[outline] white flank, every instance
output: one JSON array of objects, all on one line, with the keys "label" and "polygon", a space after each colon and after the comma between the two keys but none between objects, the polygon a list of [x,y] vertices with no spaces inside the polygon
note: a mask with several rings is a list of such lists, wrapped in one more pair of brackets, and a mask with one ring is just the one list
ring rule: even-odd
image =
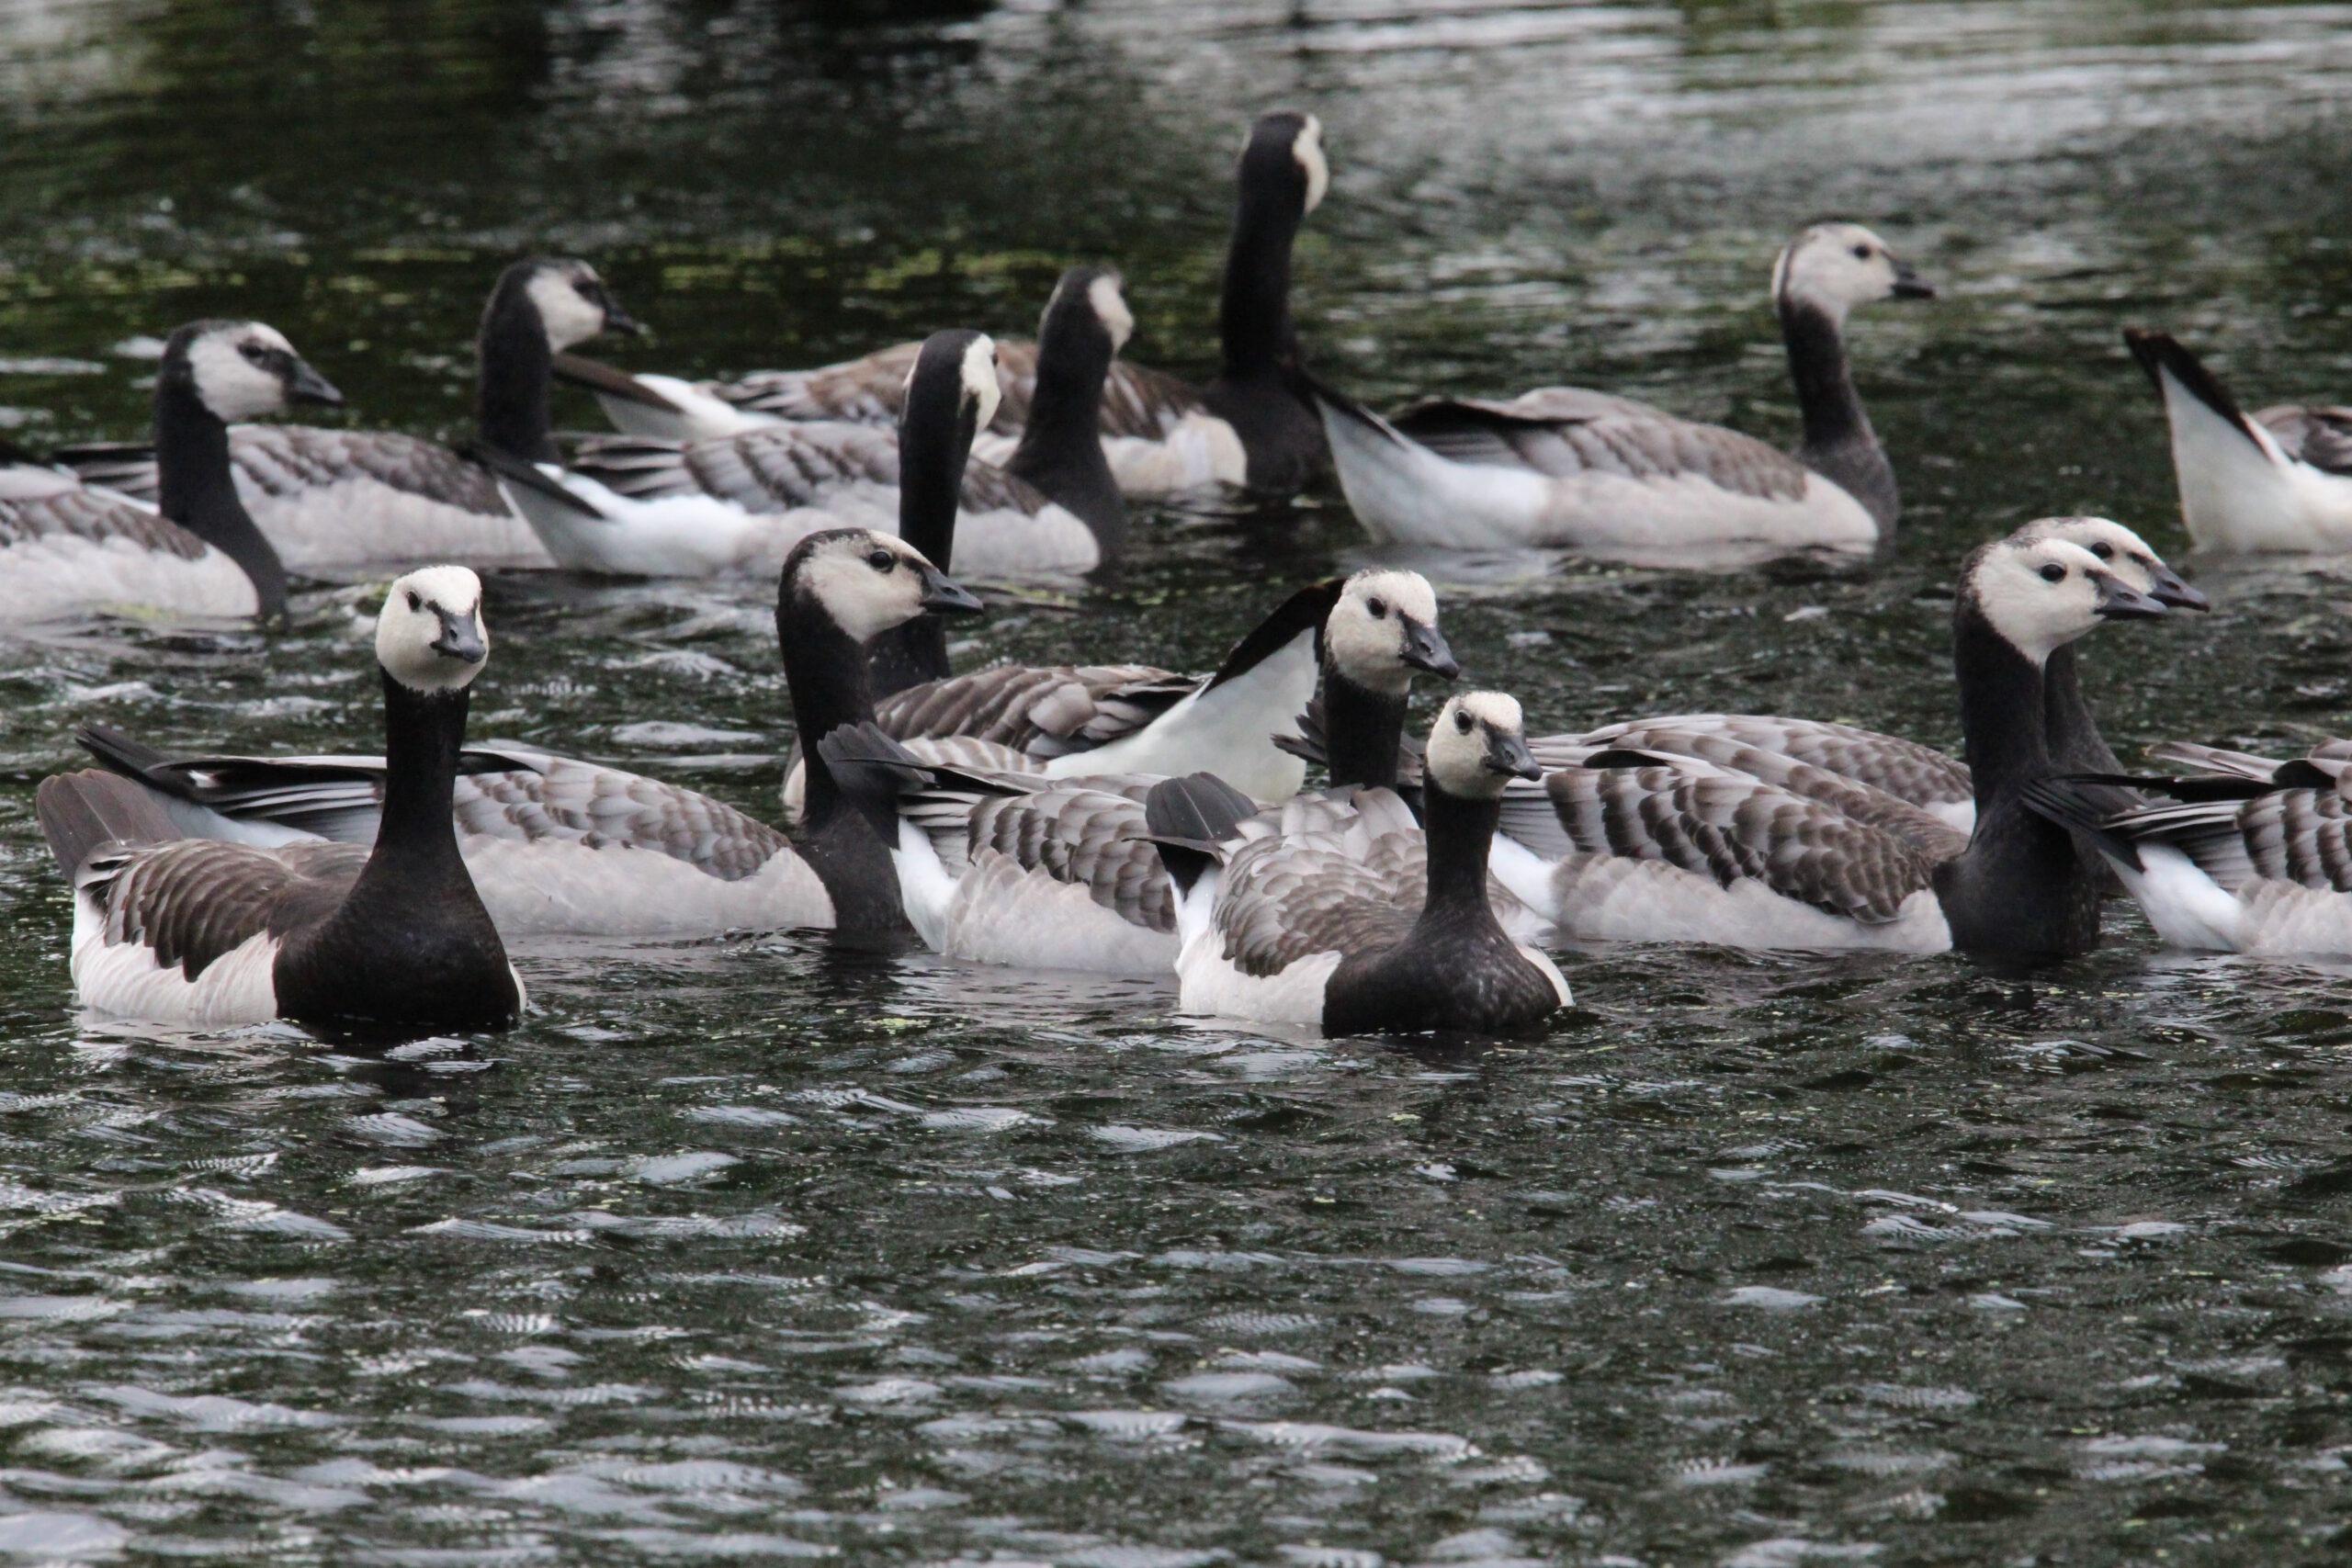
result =
[{"label": "white flank", "polygon": [[1224,488],[1241,489],[1247,482],[1247,454],[1238,435],[1226,420],[1197,411],[1186,413],[1158,440],[1131,436],[1103,436],[1104,453],[1120,490],[1129,497],[1147,498],[1216,491]]},{"label": "white flank", "polygon": [[278,945],[264,931],[210,963],[193,982],[179,965],[161,966],[153,949],[142,943],[107,942],[107,913],[93,897],[77,890],[70,969],[82,1005],[104,1013],[160,1022],[209,1027],[267,1022],[278,1017],[272,970]]},{"label": "white flank", "polygon": [[1009,856],[984,848],[973,857],[971,868],[959,881],[944,925],[941,951],[955,958],[1022,967],[1075,969],[1103,974],[1149,976],[1169,974],[1179,952],[1175,937],[1136,925],[1095,900],[1087,887],[1061,882],[1042,872],[1028,871]]},{"label": "white flank", "polygon": [[1274,748],[1272,737],[1297,735],[1297,717],[1313,695],[1317,674],[1315,632],[1308,629],[1243,674],[1216,687],[1190,694],[1145,728],[1094,750],[1068,755],[1046,762],[1041,771],[1052,777],[1066,778],[1113,773],[1137,773],[1176,775],[1208,771],[1259,801],[1281,801],[1297,793],[1305,778],[1305,762]]},{"label": "white flank", "polygon": [[1892,921],[1871,925],[1796,902],[1755,881],[1739,880],[1726,889],[1711,875],[1681,870],[1660,862],[1577,853],[1564,857],[1552,867],[1548,907],[1560,939],[1711,943],[1741,948],[1811,951],[1856,949],[1919,953],[1948,952],[1951,937],[1939,904],[1931,889],[1913,893]]},{"label": "white flank", "polygon": [[[2247,907],[2176,848],[2159,842],[2137,845],[2143,866],[2136,870],[2108,855],[2108,862],[2167,945],[2195,950],[2236,951],[2248,945]],[[2347,904],[2343,896],[2330,893],[2324,896],[2338,907]],[[2346,920],[2343,936],[2352,936],[2352,920]],[[2312,951],[2289,947],[2278,951]]]},{"label": "white flank", "polygon": [[141,547],[123,536],[99,542],[78,535],[62,534],[31,538],[0,548],[0,581],[6,588],[0,599],[0,622],[27,623],[112,607],[160,611],[170,615],[234,618],[253,615],[258,607],[254,590],[242,569],[223,554],[209,547],[196,560]]},{"label": "white flank", "polygon": [[2165,371],[2162,379],[2184,522],[2198,547],[2250,552],[2324,552],[2352,546],[2352,479],[2324,472],[2284,453],[2265,428],[2248,421],[2252,432],[2221,416]]},{"label": "white flank", "polygon": [[544,569],[555,563],[526,525],[517,516],[490,516],[390,486],[371,478],[356,477],[275,495],[260,490],[240,468],[236,473],[239,493],[254,523],[277,550],[289,572],[328,574],[390,564],[435,562]]},{"label": "white flank", "polygon": [[1092,533],[1080,518],[1058,504],[1049,503],[1034,515],[1010,507],[984,513],[960,512],[948,570],[956,575],[987,578],[1056,573],[1082,573],[1102,563],[1101,548]]},{"label": "white flank", "polygon": [[728,931],[831,927],[831,901],[812,868],[791,850],[781,851],[752,875],[728,882],[655,848],[609,842],[594,846],[577,840],[522,840],[464,833],[459,848],[492,922],[503,936],[567,935],[623,938],[708,935]]},{"label": "white flank", "polygon": [[957,894],[956,879],[944,867],[931,840],[915,822],[903,818],[899,820],[898,841],[890,852],[900,890],[901,905],[909,921],[926,946],[934,951],[943,951],[946,939],[949,909]]},{"label": "white flank", "polygon": [[501,487],[558,565],[570,570],[620,575],[694,578],[739,571],[763,574],[778,570],[793,546],[810,533],[842,526],[879,526],[895,533],[896,487],[845,486],[826,495],[827,506],[756,515],[729,502],[701,494],[647,501],[627,500],[590,479],[541,465],[541,469],[599,513],[591,517],[527,486],[501,481]]}]

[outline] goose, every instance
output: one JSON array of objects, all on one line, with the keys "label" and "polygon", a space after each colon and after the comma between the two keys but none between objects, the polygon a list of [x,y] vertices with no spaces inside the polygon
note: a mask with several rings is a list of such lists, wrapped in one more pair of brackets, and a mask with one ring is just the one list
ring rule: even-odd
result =
[{"label": "goose", "polygon": [[[462,753],[449,801],[458,850],[494,925],[509,938],[552,935],[605,938],[696,937],[737,930],[830,928],[850,943],[885,945],[913,941],[900,910],[888,851],[820,766],[809,774],[807,818],[793,839],[707,795],[636,773],[504,744]],[[796,547],[780,577],[776,622],[795,723],[811,736],[871,718],[863,649],[879,633],[923,611],[977,613],[980,603],[904,542],[887,533],[852,528],[813,535]],[[365,845],[377,838],[392,784],[383,757],[170,756],[107,730],[87,728],[77,739],[184,834],[265,846]]]},{"label": "goose", "polygon": [[2280,404],[2246,415],[2217,377],[2167,333],[2127,328],[2124,341],[2165,402],[2182,518],[2197,548],[2238,552],[2325,552],[2352,547],[2352,408]]},{"label": "goose", "polygon": [[2029,807],[2026,787],[2053,775],[2043,677],[2050,654],[2108,619],[2163,616],[2166,606],[2126,583],[2086,548],[2056,537],[2013,535],[1978,547],[1963,565],[1954,612],[1954,659],[1976,818],[1963,849],[1942,854],[1885,823],[1842,807],[1813,769],[1780,784],[1695,758],[1606,746],[1555,761],[1541,784],[1510,791],[1493,864],[1496,877],[1569,939],[1709,942],[1741,947],[1963,952],[2028,958],[2075,955],[2097,945],[2103,873],[2066,832]]},{"label": "goose", "polygon": [[372,848],[322,842],[270,849],[188,838],[141,789],[96,769],[46,779],[36,795],[39,819],[75,895],[71,970],[81,1004],[100,1012],[183,1025],[223,1026],[285,1019],[314,1027],[421,1031],[505,1029],[518,1021],[525,991],[458,853],[449,809],[471,683],[488,658],[480,580],[463,567],[431,567],[395,581],[378,621],[375,646],[384,690],[387,747],[381,829]]},{"label": "goose", "polygon": [[1091,430],[1117,324],[1098,312],[1100,299],[1116,299],[1115,275],[1080,268],[1066,273],[1041,333],[1046,361],[1035,413],[1007,468],[966,464],[973,432],[990,418],[1000,398],[992,339],[963,329],[933,334],[910,374],[900,432],[843,423],[787,424],[686,444],[626,436],[589,438],[568,468],[494,458],[508,494],[561,564],[577,570],[654,576],[771,570],[799,536],[845,523],[881,527],[899,511],[903,453],[913,447],[919,466],[956,464],[962,475],[952,564],[962,574],[998,577],[1091,571],[1124,547],[1127,513]]},{"label": "goose", "polygon": [[0,615],[11,621],[30,621],[110,605],[137,606],[187,615],[283,619],[288,612],[287,573],[274,547],[254,525],[232,479],[229,422],[282,411],[290,400],[339,405],[342,396],[275,329],[256,321],[198,321],[174,331],[158,368],[154,400],[155,503],[152,506],[85,481],[69,469],[39,465],[19,452],[0,471]]},{"label": "goose", "polygon": [[1476,692],[1450,698],[1429,734],[1425,821],[1418,829],[1393,795],[1374,790],[1347,829],[1275,834],[1248,840],[1218,863],[1253,804],[1211,775],[1196,774],[1158,784],[1147,797],[1147,822],[1177,892],[1180,1002],[1187,1012],[1316,1025],[1332,1035],[1455,1030],[1495,1032],[1532,1026],[1569,1002],[1569,987],[1549,958],[1507,935],[1489,904],[1487,871],[1507,781],[1541,776],[1524,739],[1519,703],[1502,693]]},{"label": "goose", "polygon": [[[1177,955],[1170,893],[1144,830],[1145,794],[1165,773],[1102,766],[1106,750],[1064,755],[1062,773],[943,765],[936,750],[920,754],[870,725],[854,737],[837,734],[821,742],[836,775],[896,837],[894,858],[907,918],[927,945],[953,958],[997,964],[1129,974],[1167,974]],[[1346,583],[1318,629],[1324,673],[1319,709],[1330,741],[1330,784],[1344,796],[1363,789],[1395,791],[1410,682],[1417,670],[1451,679],[1460,671],[1436,627],[1435,594],[1418,574],[1374,570]],[[1266,735],[1258,751],[1295,764]],[[1182,748],[1169,743],[1153,754],[1172,755]],[[1295,784],[1268,799],[1286,800]]]},{"label": "goose", "polygon": [[[549,566],[548,555],[503,500],[490,471],[459,450],[396,432],[239,423],[229,431],[229,452],[239,496],[289,570],[305,574],[340,574],[390,563],[455,559],[479,566]],[[552,457],[548,404],[550,355],[603,332],[640,332],[587,263],[567,258],[532,258],[506,267],[492,291],[480,326],[475,451],[495,451],[537,459]],[[61,453],[91,482],[151,499],[159,477],[153,453],[136,446],[98,445]]]},{"label": "goose", "polygon": [[[1227,488],[1284,495],[1303,488],[1329,468],[1329,456],[1314,415],[1282,381],[1281,367],[1295,352],[1287,303],[1291,256],[1298,228],[1324,197],[1329,178],[1320,124],[1314,115],[1273,110],[1257,117],[1247,134],[1238,170],[1238,198],[1220,296],[1220,372],[1198,389],[1162,372],[1124,362],[1113,366],[1101,411],[1100,437],[1119,488],[1131,497],[1157,498]],[[594,391],[617,429],[682,441],[729,435],[782,422],[833,421],[888,425],[896,419],[918,345],[907,344],[814,370],[756,372],[731,384],[622,373],[571,355],[560,360],[558,370]],[[1000,463],[1012,450],[1028,416],[1038,351],[1032,344],[1000,342],[1006,396],[978,447],[984,459]]]},{"label": "goose", "polygon": [[1359,521],[1376,540],[1470,549],[1543,547],[1649,548],[1754,542],[1780,547],[1868,548],[1892,534],[1901,510],[1894,474],[1852,385],[1842,333],[1853,306],[1889,298],[1931,298],[1934,291],[1872,231],[1852,223],[1821,223],[1803,231],[1777,258],[1770,285],[1804,421],[1804,437],[1792,457],[1728,428],[1682,420],[1642,401],[1579,389],[1543,388],[1510,400],[1427,399],[1389,421],[1309,380],[1343,491]]}]

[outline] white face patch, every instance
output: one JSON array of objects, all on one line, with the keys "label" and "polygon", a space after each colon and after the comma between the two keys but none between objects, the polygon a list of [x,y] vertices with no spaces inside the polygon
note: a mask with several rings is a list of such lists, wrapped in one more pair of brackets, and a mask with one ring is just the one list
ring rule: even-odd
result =
[{"label": "white face patch", "polygon": [[[802,564],[799,578],[804,588],[853,640],[862,643],[922,614],[924,592],[920,566],[927,564],[921,553],[893,536],[864,530],[820,545]],[[883,567],[875,563],[888,556]]]},{"label": "white face patch", "polygon": [[1402,570],[1367,570],[1350,577],[1327,619],[1325,639],[1328,652],[1335,666],[1359,685],[1391,695],[1401,695],[1409,690],[1413,669],[1403,662],[1405,617],[1429,627],[1436,626],[1437,605],[1433,589],[1419,573]]},{"label": "white face patch", "polygon": [[2018,541],[2014,536],[1984,554],[1967,587],[1997,633],[2039,666],[2057,648],[2089,632],[2099,624],[2098,579],[2109,574],[2102,562],[2082,547],[2058,538]]},{"label": "white face patch", "polygon": [[277,374],[255,364],[243,353],[247,345],[293,354],[289,342],[274,329],[258,322],[240,322],[218,328],[195,339],[187,347],[187,355],[197,394],[205,406],[223,422],[235,422],[280,412],[286,407],[287,389]]},{"label": "white face patch", "polygon": [[1492,738],[1523,738],[1521,708],[1516,699],[1499,692],[1476,692],[1460,694],[1445,704],[1432,728],[1425,756],[1429,775],[1450,795],[1464,797],[1490,797],[1501,794],[1507,777],[1485,766]]},{"label": "white face patch", "polygon": [[1311,213],[1316,209],[1327,192],[1329,181],[1329,164],[1321,144],[1322,134],[1319,118],[1308,114],[1293,142],[1293,154],[1306,175],[1307,186],[1304,207],[1305,212]]},{"label": "white face patch", "polygon": [[[423,692],[452,691],[465,687],[485,666],[490,637],[481,616],[481,585],[474,571],[456,565],[419,569],[395,581],[377,622],[376,650],[380,665],[405,687]],[[479,645],[480,656],[469,659],[446,649],[460,647],[469,639]]]},{"label": "white face patch", "polygon": [[1896,281],[1895,259],[1884,242],[1869,230],[1856,224],[1838,222],[1815,225],[1801,232],[1775,261],[1772,282],[1773,299],[1800,300],[1818,307],[1841,325],[1853,306],[1892,297]]},{"label": "white face patch", "polygon": [[996,347],[991,338],[982,333],[975,337],[964,354],[960,372],[963,387],[977,404],[976,430],[986,430],[990,425],[1001,401],[1001,390],[997,369]]},{"label": "white face patch", "polygon": [[1095,277],[1088,286],[1090,304],[1111,339],[1114,355],[1121,351],[1131,337],[1135,323],[1133,314],[1124,299],[1119,277],[1107,273]]},{"label": "white face patch", "polygon": [[2134,531],[2110,519],[2093,516],[2043,518],[2018,529],[2013,538],[2055,538],[2077,545],[2093,554],[2121,581],[2143,593],[2153,592],[2155,581],[2153,568],[2164,565],[2161,558]]},{"label": "white face patch", "polygon": [[570,272],[553,267],[543,267],[533,275],[525,292],[538,313],[551,350],[559,352],[596,336],[605,326],[605,309],[581,295]]}]

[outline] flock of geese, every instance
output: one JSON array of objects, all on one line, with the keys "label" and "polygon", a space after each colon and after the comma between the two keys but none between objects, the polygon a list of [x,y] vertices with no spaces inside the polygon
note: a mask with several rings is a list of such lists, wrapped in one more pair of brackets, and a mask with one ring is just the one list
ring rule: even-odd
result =
[{"label": "flock of geese", "polygon": [[[1526,1028],[1568,1000],[1549,944],[1609,940],[2063,958],[2097,946],[2104,899],[2130,896],[2168,942],[2244,952],[2352,953],[2352,741],[2283,761],[2180,743],[2156,750],[2177,775],[2134,777],[2115,760],[2079,691],[2075,643],[2102,624],[2209,606],[2130,529],[2102,517],[2047,517],[1977,547],[1960,568],[1951,638],[1964,760],[1846,725],[1777,716],[1681,714],[1534,738],[1510,694],[1464,690],[1408,734],[1412,683],[1460,676],[1427,578],[1380,569],[1294,591],[1204,675],[1129,664],[951,669],[944,620],[983,608],[957,580],[1091,570],[1129,547],[1129,501],[1210,493],[1286,495],[1329,476],[1376,537],[1464,548],[1680,544],[1871,547],[1897,525],[1899,488],[1849,376],[1844,332],[1855,306],[1933,291],[1868,229],[1824,222],[1796,235],[1771,273],[1804,435],[1795,453],[1603,391],[1545,387],[1509,400],[1429,399],[1384,418],[1304,371],[1287,305],[1292,243],[1329,183],[1317,120],[1276,111],[1250,128],[1223,288],[1218,374],[1197,386],[1121,359],[1133,322],[1114,270],[1069,268],[1028,344],[954,329],[843,364],[716,382],[618,371],[571,350],[637,325],[585,263],[536,258],[505,269],[482,316],[475,436],[457,449],[398,434],[247,422],[341,396],[276,330],[256,321],[197,321],[171,334],[158,368],[151,443],[0,454],[0,614],[24,621],[132,604],[177,614],[284,618],[289,581],[436,561],[392,581],[376,626],[387,739],[382,756],[174,755],[96,725],[76,737],[100,766],[45,781],[38,815],[74,896],[72,971],[81,1003],[102,1012],[203,1027],[285,1019],[340,1032],[500,1029],[525,1006],[507,939],[692,937],[791,926],[984,963],[1176,976],[1185,1010],[1360,1032]],[[490,657],[479,567],[666,576],[770,575],[795,735],[781,829],[680,785],[532,749],[465,745],[469,694]],[[2352,410],[2240,410],[2216,378],[2169,337],[2133,331],[2128,342],[2164,399],[2190,535],[2210,548],[2306,549],[2352,545]],[[558,441],[548,407],[558,378],[593,390],[616,433]]]}]

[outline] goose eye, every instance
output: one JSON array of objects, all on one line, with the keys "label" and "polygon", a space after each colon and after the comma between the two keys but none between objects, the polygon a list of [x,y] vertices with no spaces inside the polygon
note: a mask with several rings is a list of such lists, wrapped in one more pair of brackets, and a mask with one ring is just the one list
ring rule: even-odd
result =
[{"label": "goose eye", "polygon": [[1870,259],[1871,253],[1871,247],[1866,244],[1858,244],[1853,247],[1852,254],[1857,259],[1865,260]]},{"label": "goose eye", "polygon": [[896,562],[895,555],[886,550],[876,549],[867,556],[868,565],[877,572],[888,573],[894,569]]},{"label": "goose eye", "polygon": [[2040,575],[2046,581],[2053,583],[2064,581],[2068,574],[2067,568],[2061,563],[2052,562],[2044,565],[2040,570]]},{"label": "goose eye", "polygon": [[1388,606],[1383,599],[1375,597],[1367,600],[1367,608],[1371,615],[1376,619],[1385,619],[1388,613]]},{"label": "goose eye", "polygon": [[1467,734],[1473,728],[1473,719],[1467,711],[1457,710],[1455,716],[1455,726],[1459,733]]},{"label": "goose eye", "polygon": [[424,606],[421,595],[413,589],[406,593],[410,609],[413,613],[422,613]]},{"label": "goose eye", "polygon": [[2111,544],[2102,541],[2094,544],[2091,547],[2092,553],[2100,560],[2111,560],[2115,553],[2114,547]]}]

